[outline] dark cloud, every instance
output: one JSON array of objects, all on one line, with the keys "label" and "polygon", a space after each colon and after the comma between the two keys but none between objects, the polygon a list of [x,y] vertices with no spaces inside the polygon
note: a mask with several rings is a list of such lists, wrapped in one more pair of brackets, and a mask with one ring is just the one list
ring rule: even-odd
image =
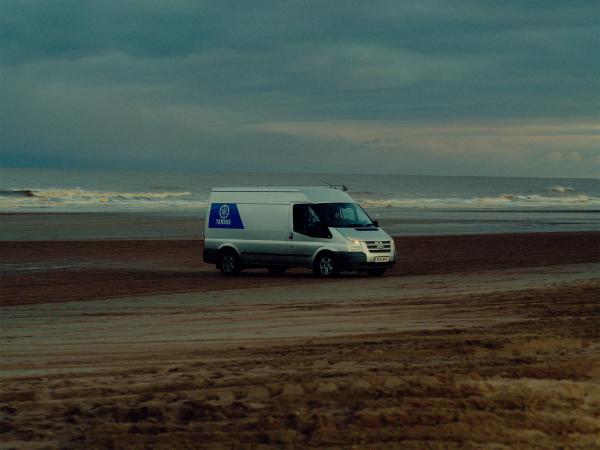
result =
[{"label": "dark cloud", "polygon": [[[492,169],[510,173],[518,167],[555,175],[568,159],[570,175],[599,173],[591,141],[572,138],[561,143],[580,156],[567,157],[554,145],[536,143],[529,147],[505,139],[493,153],[464,156],[458,143],[441,135],[438,142],[399,142],[385,149],[344,137],[310,133],[301,135],[259,125],[278,122],[360,121],[360,127],[367,128],[382,120],[434,127],[440,122],[475,122],[563,120],[577,130],[577,122],[588,124],[598,119],[600,99],[598,36],[600,17],[596,1],[423,1],[412,4],[393,1],[367,2],[355,0],[278,2],[274,1],[156,1],[1,0],[0,7],[0,39],[2,163],[23,164],[28,160],[88,162],[94,164],[185,165],[196,162],[229,167],[242,158],[255,169],[285,168],[291,154],[309,171],[317,157],[329,171],[348,166],[348,170],[410,171],[487,171],[486,161],[507,160],[506,164],[494,164]],[[445,141],[455,142],[454,156],[459,162],[450,164],[430,149]],[[388,141],[370,133],[371,142]],[[528,157],[513,158],[517,148]],[[390,164],[372,162],[386,157]],[[351,153],[353,161],[339,163]]]},{"label": "dark cloud", "polygon": [[[523,50],[537,41],[551,40],[564,31],[594,38],[599,16],[596,1],[550,1],[540,2],[468,1],[446,2],[426,0],[412,4],[403,4],[394,0],[367,2],[357,0],[280,2],[274,1],[187,1],[175,0],[170,2],[102,0],[82,2],[78,0],[3,0],[1,7],[2,42],[1,53],[3,61],[11,63],[46,57],[82,57],[109,51],[121,51],[134,55],[161,57],[187,55],[221,47],[242,50],[260,50],[301,43],[351,42],[404,48],[429,54],[441,51],[445,53]],[[507,34],[524,32],[523,37],[511,42]]]}]

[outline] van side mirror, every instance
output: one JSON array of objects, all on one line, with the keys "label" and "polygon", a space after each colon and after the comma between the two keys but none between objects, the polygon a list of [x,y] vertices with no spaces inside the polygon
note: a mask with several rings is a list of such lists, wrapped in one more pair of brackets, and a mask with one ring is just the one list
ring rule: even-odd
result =
[{"label": "van side mirror", "polygon": [[378,220],[374,220],[373,223],[373,224],[375,227],[379,227],[379,223]]}]

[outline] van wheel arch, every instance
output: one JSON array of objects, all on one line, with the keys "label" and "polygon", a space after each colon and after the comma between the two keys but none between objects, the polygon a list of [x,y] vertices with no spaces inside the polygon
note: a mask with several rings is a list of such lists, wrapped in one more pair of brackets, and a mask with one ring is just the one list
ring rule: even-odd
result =
[{"label": "van wheel arch", "polygon": [[237,250],[230,246],[224,246],[219,249],[216,267],[225,275],[234,275],[239,273],[242,269],[240,256]]},{"label": "van wheel arch", "polygon": [[313,270],[316,275],[322,277],[326,278],[333,277],[339,275],[340,269],[340,265],[337,257],[333,251],[327,250],[320,250],[315,256],[313,260]]}]

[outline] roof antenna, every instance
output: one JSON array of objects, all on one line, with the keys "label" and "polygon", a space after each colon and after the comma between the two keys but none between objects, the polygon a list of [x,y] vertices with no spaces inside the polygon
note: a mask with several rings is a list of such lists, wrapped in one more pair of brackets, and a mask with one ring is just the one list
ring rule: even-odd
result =
[{"label": "roof antenna", "polygon": [[324,180],[320,178],[318,179],[322,182],[323,182],[324,185],[328,185],[330,189],[338,189],[338,187],[341,187],[344,192],[348,191],[348,186],[344,184],[340,185],[336,185],[329,183],[328,183]]}]

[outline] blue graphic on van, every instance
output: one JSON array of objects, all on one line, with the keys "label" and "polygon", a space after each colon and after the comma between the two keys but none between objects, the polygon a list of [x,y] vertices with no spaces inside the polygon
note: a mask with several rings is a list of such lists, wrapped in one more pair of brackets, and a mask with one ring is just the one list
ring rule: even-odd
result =
[{"label": "blue graphic on van", "polygon": [[212,203],[211,206],[209,218],[209,228],[219,228],[240,229],[244,229],[244,227],[236,203]]}]

